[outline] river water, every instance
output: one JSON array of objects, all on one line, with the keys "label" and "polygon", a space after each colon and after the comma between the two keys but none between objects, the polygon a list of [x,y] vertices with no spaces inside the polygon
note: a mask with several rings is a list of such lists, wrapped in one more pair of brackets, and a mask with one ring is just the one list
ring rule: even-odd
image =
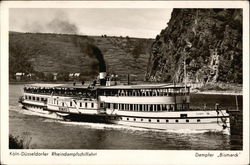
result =
[{"label": "river water", "polygon": [[[242,137],[235,135],[228,135],[216,132],[178,131],[174,132],[143,129],[111,124],[91,123],[67,122],[46,118],[35,114],[27,110],[23,110],[18,103],[18,99],[22,92],[23,85],[10,85],[9,88],[10,91],[9,96],[9,131],[11,135],[22,137],[27,136],[32,138],[30,143],[29,148],[34,149],[139,149],[162,150],[242,150]],[[220,104],[222,108],[225,108],[231,110],[235,109],[235,96],[215,95],[202,95],[191,95],[191,108],[203,107],[206,102],[207,108],[213,108],[216,102]],[[242,109],[242,96],[238,96],[239,108]]]}]

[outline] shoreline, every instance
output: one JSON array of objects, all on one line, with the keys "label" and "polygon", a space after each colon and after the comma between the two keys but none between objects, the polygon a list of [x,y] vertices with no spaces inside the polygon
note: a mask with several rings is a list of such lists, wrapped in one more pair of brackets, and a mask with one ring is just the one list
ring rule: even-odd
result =
[{"label": "shoreline", "polygon": [[189,92],[192,94],[200,94],[215,95],[230,95],[243,96],[243,93],[241,92],[227,91],[205,91],[191,92],[193,91]]}]

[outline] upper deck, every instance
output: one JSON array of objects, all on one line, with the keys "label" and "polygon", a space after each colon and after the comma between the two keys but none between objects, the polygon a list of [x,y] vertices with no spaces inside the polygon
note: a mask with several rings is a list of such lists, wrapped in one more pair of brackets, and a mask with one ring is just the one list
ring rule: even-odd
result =
[{"label": "upper deck", "polygon": [[164,84],[150,84],[130,85],[126,85],[104,86],[99,86],[81,85],[59,84],[32,84],[25,87],[24,90],[25,93],[33,93],[46,94],[53,95],[66,96],[79,97],[77,96],[83,97],[87,97],[110,96],[165,96],[184,95],[188,95],[190,91],[190,88],[182,85]]}]

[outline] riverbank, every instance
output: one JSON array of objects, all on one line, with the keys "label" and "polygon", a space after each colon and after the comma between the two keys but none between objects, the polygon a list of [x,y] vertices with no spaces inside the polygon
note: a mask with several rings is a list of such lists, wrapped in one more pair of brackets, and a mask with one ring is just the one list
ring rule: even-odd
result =
[{"label": "riverbank", "polygon": [[194,91],[192,92],[191,90],[191,93],[196,94],[202,94],[217,95],[235,95],[240,96],[244,94],[242,92],[228,91],[217,91],[213,90],[211,91]]},{"label": "riverbank", "polygon": [[243,88],[242,84],[224,83],[209,83],[203,84],[199,83],[201,84],[190,84],[191,89],[191,93],[199,94],[222,95],[243,95]]}]

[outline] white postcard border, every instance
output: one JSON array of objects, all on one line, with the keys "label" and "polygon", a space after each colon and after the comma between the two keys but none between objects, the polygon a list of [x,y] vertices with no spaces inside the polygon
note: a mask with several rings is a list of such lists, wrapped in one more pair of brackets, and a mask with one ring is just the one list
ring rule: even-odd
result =
[{"label": "white postcard border", "polygon": [[[1,163],[6,164],[222,164],[249,164],[249,82],[249,5],[247,1],[167,1],[89,1],[39,1],[35,2],[25,1],[5,1],[0,3],[1,7]],[[8,31],[9,27],[8,16],[8,12],[10,8],[34,8],[39,8],[243,8],[243,44],[243,95],[243,106],[244,110],[243,117],[244,128],[243,135],[243,151],[227,151],[185,150],[101,150],[43,150],[39,149],[25,150],[9,150],[8,147],[9,121],[9,106],[9,95],[8,97],[9,90],[8,86],[9,82],[8,77],[9,70],[8,65]],[[88,154],[81,156],[52,156],[52,152],[69,153],[84,153],[88,152]],[[35,152],[42,153],[48,153],[48,156],[15,156],[11,155],[11,152],[17,152],[24,155]],[[221,153],[238,154],[238,157],[217,157]],[[195,156],[198,154],[215,154],[211,157],[203,157]],[[92,153],[97,155],[89,155]]]}]

